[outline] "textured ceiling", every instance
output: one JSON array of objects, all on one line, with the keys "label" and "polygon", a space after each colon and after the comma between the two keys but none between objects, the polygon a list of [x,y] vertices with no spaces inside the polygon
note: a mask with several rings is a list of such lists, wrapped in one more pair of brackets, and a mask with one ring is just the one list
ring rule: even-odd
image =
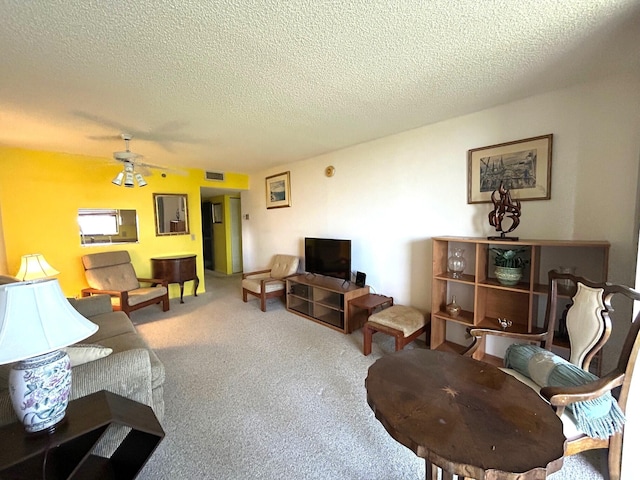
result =
[{"label": "textured ceiling", "polygon": [[106,2],[68,0],[0,1],[0,51],[3,65],[0,77],[0,144],[107,157],[125,146],[118,136],[122,131],[133,134],[132,150],[143,154],[149,163],[251,173],[255,170],[302,159],[557,88],[620,72],[640,72],[640,2],[636,0],[428,0],[231,0],[203,1],[113,0]]}]

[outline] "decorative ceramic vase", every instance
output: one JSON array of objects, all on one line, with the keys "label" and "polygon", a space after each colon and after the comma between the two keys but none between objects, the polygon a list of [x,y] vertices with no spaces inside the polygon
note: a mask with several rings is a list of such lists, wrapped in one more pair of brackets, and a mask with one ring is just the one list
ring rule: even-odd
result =
[{"label": "decorative ceramic vase", "polygon": [[12,367],[9,377],[9,382],[13,406],[17,415],[22,422],[26,431],[30,433],[50,429],[64,418],[68,403],[71,384],[71,367],[68,355],[62,349],[53,352],[30,358],[19,362]]},{"label": "decorative ceramic vase", "polygon": [[461,308],[456,302],[456,297],[455,294],[452,298],[452,302],[446,305],[446,310],[448,314],[452,317],[456,317],[460,314],[461,310]]},{"label": "decorative ceramic vase", "polygon": [[520,267],[516,268],[508,267],[495,267],[495,275],[500,284],[507,286],[511,286],[515,285],[519,282],[522,277],[523,269]]},{"label": "decorative ceramic vase", "polygon": [[463,255],[465,250],[460,248],[454,248],[452,254],[448,259],[447,266],[448,270],[453,278],[461,278],[464,271],[466,265],[466,261]]}]

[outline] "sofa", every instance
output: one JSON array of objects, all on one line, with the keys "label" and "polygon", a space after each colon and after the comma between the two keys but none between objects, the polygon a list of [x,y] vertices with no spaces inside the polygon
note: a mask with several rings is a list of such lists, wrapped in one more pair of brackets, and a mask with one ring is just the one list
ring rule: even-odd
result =
[{"label": "sofa", "polygon": [[[138,333],[127,315],[121,311],[113,311],[109,295],[96,295],[91,297],[68,300],[77,311],[99,326],[98,331],[70,350],[81,351],[89,350],[101,352],[96,355],[102,357],[74,365],[74,354],[69,350],[72,363],[72,385],[70,400],[85,396],[101,390],[106,390],[122,396],[150,406],[160,421],[164,418],[163,386],[165,377],[164,367],[155,353]],[[17,421],[8,392],[8,380],[10,365],[2,365],[0,369],[0,426]],[[123,427],[112,426],[110,430],[93,453],[104,456],[110,456],[127,432]],[[94,348],[87,348],[91,344]]]}]

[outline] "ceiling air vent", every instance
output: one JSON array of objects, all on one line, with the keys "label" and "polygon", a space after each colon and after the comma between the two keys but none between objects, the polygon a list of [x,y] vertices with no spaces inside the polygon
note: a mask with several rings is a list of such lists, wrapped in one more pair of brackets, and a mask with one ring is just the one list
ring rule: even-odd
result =
[{"label": "ceiling air vent", "polygon": [[224,173],[220,172],[205,171],[205,178],[206,180],[217,181],[224,181]]}]

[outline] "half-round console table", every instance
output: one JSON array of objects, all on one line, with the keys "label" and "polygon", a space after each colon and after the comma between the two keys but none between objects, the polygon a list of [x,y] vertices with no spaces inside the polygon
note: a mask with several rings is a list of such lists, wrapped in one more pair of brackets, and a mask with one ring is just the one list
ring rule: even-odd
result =
[{"label": "half-round console table", "polygon": [[151,258],[152,268],[152,277],[164,279],[169,283],[179,283],[180,287],[180,303],[184,303],[183,298],[184,282],[194,280],[194,296],[197,296],[197,290],[199,283],[199,279],[196,272],[196,254],[185,254],[183,255],[177,255]]}]

